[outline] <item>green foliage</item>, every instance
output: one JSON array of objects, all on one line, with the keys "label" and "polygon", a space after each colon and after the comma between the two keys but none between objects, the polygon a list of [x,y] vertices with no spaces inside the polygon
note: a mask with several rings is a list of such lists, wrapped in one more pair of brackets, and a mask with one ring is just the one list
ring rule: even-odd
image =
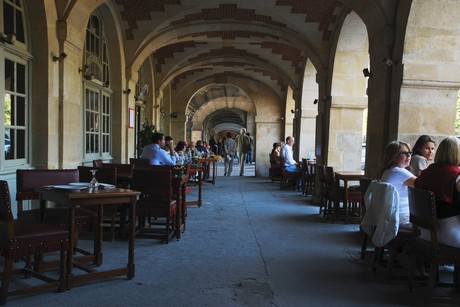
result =
[{"label": "green foliage", "polygon": [[138,157],[140,157],[142,153],[142,149],[147,145],[151,143],[153,133],[157,132],[156,129],[155,125],[151,124],[150,125],[147,119],[143,124],[141,129],[138,134],[138,140],[137,149]]}]

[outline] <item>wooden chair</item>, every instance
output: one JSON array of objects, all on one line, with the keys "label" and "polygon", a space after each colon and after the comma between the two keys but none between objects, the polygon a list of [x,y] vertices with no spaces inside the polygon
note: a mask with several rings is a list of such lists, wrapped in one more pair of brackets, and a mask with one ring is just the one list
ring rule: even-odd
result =
[{"label": "wooden chair", "polygon": [[270,178],[272,181],[280,181],[282,177],[281,170],[281,165],[275,162],[275,160],[272,154],[270,152],[269,157],[270,165],[269,172]]},{"label": "wooden chair", "polygon": [[[398,214],[399,200],[399,196],[395,187],[389,183],[377,181],[371,181],[364,195],[364,201],[366,204],[366,213],[361,223],[361,229],[366,232],[369,236],[372,236],[372,241],[375,247],[374,257],[371,271],[376,272],[379,266],[386,268],[386,276],[388,279],[392,277],[401,277],[404,275],[393,275],[392,271],[395,266],[397,254],[405,250],[409,250],[411,241],[421,233],[409,224],[396,224],[396,215]],[[388,252],[388,259],[384,257],[386,249]],[[388,218],[382,220],[381,216],[387,216]]]},{"label": "wooden chair", "polygon": [[[362,212],[362,216],[364,216],[366,211],[366,206],[364,198],[364,196],[370,184],[374,179],[368,178],[361,178],[360,181],[361,201],[362,206],[361,207]],[[363,240],[361,248],[361,259],[364,259],[366,254],[368,241],[368,234],[361,229],[360,229],[363,234]]]},{"label": "wooden chair", "polygon": [[[39,199],[39,193],[35,190],[46,185],[65,185],[69,183],[79,181],[79,174],[77,169],[50,170],[46,169],[18,169],[16,172],[16,197],[18,208],[18,220],[23,221],[43,221],[50,224],[58,225],[64,229],[68,230],[68,208],[62,207],[50,207],[45,210],[37,209],[24,210],[23,206],[23,202],[27,200],[33,201]],[[97,214],[90,210],[83,208],[76,208],[75,227],[75,240],[77,243],[79,234],[81,230],[94,230],[97,218]],[[88,259],[94,258],[95,254],[76,247],[77,251],[88,257]],[[47,263],[37,263],[34,265],[44,267],[53,266],[53,262]],[[36,260],[42,262],[42,258]]]},{"label": "wooden chair", "polygon": [[[0,180],[0,248],[1,254],[4,258],[4,264],[0,294],[0,305],[6,304],[7,296],[30,293],[50,289],[56,287],[60,292],[65,291],[66,286],[65,282],[66,270],[66,256],[69,246],[68,238],[69,234],[68,231],[58,226],[41,223],[32,221],[22,222],[13,219],[11,207],[11,200],[7,181]],[[17,270],[13,270],[13,263],[19,261],[24,258],[29,259],[34,256],[59,251],[60,274],[58,279],[43,274],[31,269],[29,260],[26,265],[23,269]],[[20,273],[26,276],[32,276],[46,283],[34,284],[10,291],[10,283],[13,273]]]},{"label": "wooden chair", "polygon": [[[126,228],[126,211],[124,210],[124,206],[114,205],[105,205],[103,213],[103,219],[102,223],[105,225],[109,224],[108,225],[109,230],[108,235],[110,241],[114,241],[115,237],[117,227],[121,232],[125,232]],[[89,182],[93,179],[90,170],[97,170],[96,175],[95,175],[98,182],[108,184],[115,186],[117,185],[117,179],[118,169],[114,167],[109,167],[109,164],[104,164],[100,167],[96,167],[78,166],[79,178],[79,182]],[[92,208],[88,208],[89,210],[93,210]],[[124,211],[120,211],[122,207]]]},{"label": "wooden chair", "polygon": [[95,159],[97,160],[93,160],[93,167],[101,167],[103,163],[104,162],[100,159]]},{"label": "wooden chair", "polygon": [[307,159],[306,158],[302,158],[302,169],[301,173],[302,179],[302,194],[305,195],[311,194],[312,195],[314,190],[315,172],[315,167],[313,163],[309,163]]},{"label": "wooden chair", "polygon": [[295,190],[300,189],[298,185],[301,178],[301,172],[295,173],[286,171],[285,162],[284,158],[282,156],[281,159],[281,170],[280,189],[284,191],[284,187],[289,186],[291,182],[293,184],[292,185]]},{"label": "wooden chair", "polygon": [[[338,183],[335,177],[335,173],[333,167],[329,166],[325,166],[325,171],[326,198],[327,204],[326,209],[326,215],[329,219],[332,224],[339,216],[341,211],[344,211],[346,208],[345,204],[343,204],[344,196],[344,189],[338,185]],[[342,202],[342,208],[340,205]]]},{"label": "wooden chair", "polygon": [[150,161],[149,159],[137,158],[130,158],[130,164],[134,165],[134,168],[150,168]]},{"label": "wooden chair", "polygon": [[[427,241],[419,237],[412,241],[413,255],[408,279],[409,289],[412,290],[412,284],[418,256],[429,263],[430,269],[426,295],[426,302],[428,306],[433,301],[452,304],[456,303],[457,307],[460,303],[459,289],[460,287],[460,248],[452,247],[438,243],[438,222],[436,214],[436,205],[435,196],[433,192],[425,190],[409,187],[408,193],[410,212],[410,221],[415,227],[422,228],[429,230],[431,237],[431,241]],[[453,283],[443,283],[439,282],[439,266],[444,265],[454,265],[453,279]],[[456,296],[439,296],[435,295],[434,290],[435,286],[452,286]]]},{"label": "wooden chair", "polygon": [[[160,237],[167,244],[175,233],[176,229],[179,225],[176,225],[177,203],[172,197],[173,193],[172,184],[172,179],[173,173],[170,167],[153,167],[150,169],[134,169],[133,178],[131,188],[141,192],[141,196],[136,205],[136,214],[139,218],[138,229],[138,236],[155,237]],[[146,228],[146,217],[159,218],[164,218],[166,221],[157,227],[153,227],[159,225],[149,224]]]},{"label": "wooden chair", "polygon": [[319,214],[323,213],[323,217],[327,217],[327,210],[328,202],[327,198],[328,194],[328,187],[326,179],[326,166],[322,164],[316,164],[316,173],[318,177],[318,180],[320,184],[320,199],[319,210]]}]

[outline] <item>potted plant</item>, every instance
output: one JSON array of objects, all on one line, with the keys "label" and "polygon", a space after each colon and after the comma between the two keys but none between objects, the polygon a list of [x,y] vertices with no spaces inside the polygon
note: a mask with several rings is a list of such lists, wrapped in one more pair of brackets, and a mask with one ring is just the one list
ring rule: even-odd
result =
[{"label": "potted plant", "polygon": [[151,143],[153,133],[157,132],[156,129],[155,125],[151,124],[150,124],[147,119],[143,124],[141,129],[138,133],[137,154],[138,157],[140,157],[142,153],[142,149],[147,145]]}]

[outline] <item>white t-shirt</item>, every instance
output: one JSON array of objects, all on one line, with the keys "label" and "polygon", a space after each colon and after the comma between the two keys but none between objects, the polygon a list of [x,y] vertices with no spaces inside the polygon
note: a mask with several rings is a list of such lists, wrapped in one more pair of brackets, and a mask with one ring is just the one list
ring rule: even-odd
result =
[{"label": "white t-shirt", "polygon": [[398,192],[399,196],[399,224],[404,224],[409,223],[409,213],[410,215],[408,200],[408,187],[402,183],[415,176],[411,172],[404,168],[395,167],[390,169],[385,170],[382,176],[381,181],[386,182],[391,184],[395,187]]}]

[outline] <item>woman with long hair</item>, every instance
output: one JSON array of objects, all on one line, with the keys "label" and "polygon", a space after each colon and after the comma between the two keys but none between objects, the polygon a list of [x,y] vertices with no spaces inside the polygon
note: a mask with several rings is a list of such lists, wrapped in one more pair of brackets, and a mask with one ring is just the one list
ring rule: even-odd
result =
[{"label": "woman with long hair", "polygon": [[433,158],[435,149],[436,143],[430,136],[426,135],[421,135],[417,140],[413,148],[413,155],[410,164],[407,169],[416,176],[419,176],[421,171],[426,168],[427,168]]}]

